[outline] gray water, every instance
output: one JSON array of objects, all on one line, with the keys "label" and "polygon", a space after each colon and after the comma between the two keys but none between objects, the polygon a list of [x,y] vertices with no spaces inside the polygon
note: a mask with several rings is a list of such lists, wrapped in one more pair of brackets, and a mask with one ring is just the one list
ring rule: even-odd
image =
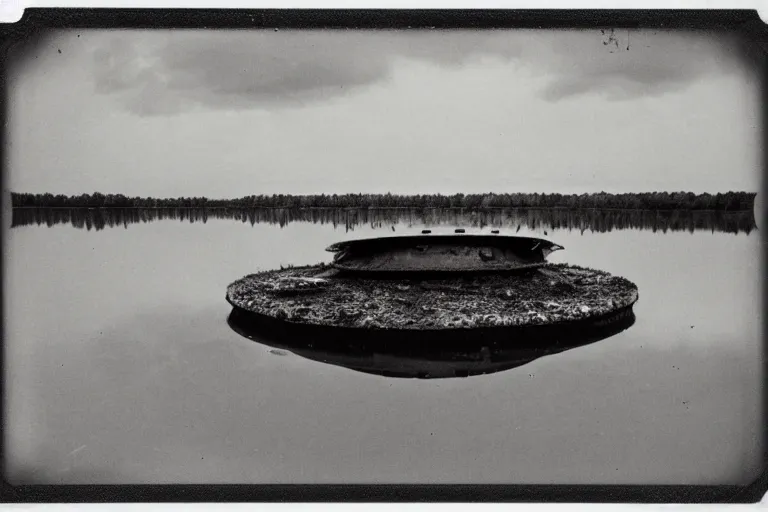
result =
[{"label": "gray water", "polygon": [[[16,226],[6,233],[6,420],[8,476],[14,483],[370,483],[703,484],[744,483],[755,478],[762,458],[760,392],[762,378],[760,233],[623,229],[601,232],[523,226],[519,233],[542,236],[567,247],[549,258],[602,269],[634,280],[639,289],[635,326],[611,338],[491,375],[436,380],[396,379],[367,374],[277,351],[239,336],[225,322],[230,309],[224,298],[227,283],[258,270],[330,260],[323,248],[342,239],[421,232],[425,224],[359,225],[352,231],[336,225],[293,222],[287,224],[245,223],[213,218],[204,224],[164,220],[91,231],[65,224]],[[450,221],[432,231],[452,231]]]}]

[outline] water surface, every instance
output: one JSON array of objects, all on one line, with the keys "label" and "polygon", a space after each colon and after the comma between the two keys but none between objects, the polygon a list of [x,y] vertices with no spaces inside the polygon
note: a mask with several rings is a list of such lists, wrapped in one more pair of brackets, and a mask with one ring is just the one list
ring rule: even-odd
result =
[{"label": "water surface", "polygon": [[[761,457],[760,426],[761,349],[760,236],[752,221],[735,217],[676,214],[573,212],[481,214],[449,212],[354,213],[335,211],[322,213],[234,212],[223,215],[175,211],[175,217],[148,210],[131,212],[17,213],[6,237],[6,338],[9,477],[15,482],[70,483],[431,483],[694,484],[743,483],[755,477]],[[499,226],[503,233],[542,236],[567,247],[549,259],[603,269],[635,281],[640,293],[634,326],[614,337],[491,375],[432,380],[386,378],[303,358],[241,337],[227,325],[226,284],[256,270],[330,260],[323,248],[337,241],[356,237],[450,231],[457,226],[480,232]]]}]

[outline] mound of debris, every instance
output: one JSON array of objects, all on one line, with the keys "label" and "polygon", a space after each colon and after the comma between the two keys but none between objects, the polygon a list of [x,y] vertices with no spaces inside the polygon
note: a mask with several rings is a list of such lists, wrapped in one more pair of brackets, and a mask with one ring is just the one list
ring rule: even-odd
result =
[{"label": "mound of debris", "polygon": [[226,298],[234,307],[295,323],[379,329],[470,329],[475,327],[542,325],[599,317],[631,305],[638,300],[637,287],[626,279],[598,270],[564,264],[548,264],[541,268],[523,274],[505,275],[489,275],[455,278],[419,280],[381,280],[352,277],[320,265],[261,272],[247,276],[229,285]]}]

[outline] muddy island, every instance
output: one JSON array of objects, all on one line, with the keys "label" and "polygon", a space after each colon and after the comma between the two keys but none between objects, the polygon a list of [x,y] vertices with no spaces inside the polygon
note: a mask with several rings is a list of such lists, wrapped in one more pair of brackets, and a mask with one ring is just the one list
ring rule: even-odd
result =
[{"label": "muddy island", "polygon": [[[226,296],[228,301],[240,314],[241,322],[249,322],[272,336],[328,336],[341,339],[390,343],[468,343],[508,342],[518,344],[565,343],[570,339],[602,335],[601,330],[632,315],[631,308],[638,299],[638,288],[627,279],[598,270],[565,264],[552,264],[545,261],[547,254],[562,247],[540,239],[467,235],[444,237],[423,235],[337,244],[328,249],[337,253],[333,263],[261,272],[246,276],[229,285]],[[356,245],[364,250],[350,250]]]}]

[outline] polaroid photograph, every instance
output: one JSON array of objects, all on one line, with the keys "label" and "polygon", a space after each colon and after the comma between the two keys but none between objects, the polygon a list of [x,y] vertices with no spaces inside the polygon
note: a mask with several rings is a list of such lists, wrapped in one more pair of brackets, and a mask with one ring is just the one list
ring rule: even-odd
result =
[{"label": "polaroid photograph", "polygon": [[3,245],[4,483],[21,502],[39,496],[74,501],[170,494],[181,500],[397,500],[407,498],[570,501],[753,501],[764,466],[764,162],[764,25],[755,12],[672,14],[504,12],[265,11],[181,12],[28,10],[20,21],[4,28]]}]

